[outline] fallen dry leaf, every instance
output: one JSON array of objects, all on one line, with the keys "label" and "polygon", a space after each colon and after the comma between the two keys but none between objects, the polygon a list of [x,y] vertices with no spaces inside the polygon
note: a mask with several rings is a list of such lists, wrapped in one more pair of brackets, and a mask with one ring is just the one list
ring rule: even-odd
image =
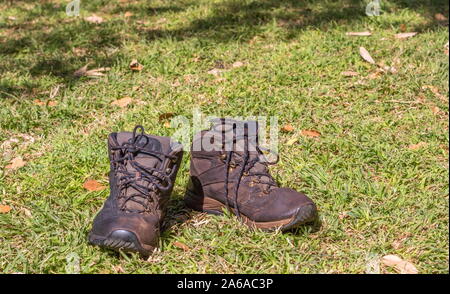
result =
[{"label": "fallen dry leaf", "polygon": [[225,71],[222,69],[214,68],[210,70],[206,73],[216,76],[218,76],[221,72]]},{"label": "fallen dry leaf", "polygon": [[166,22],[168,20],[165,18],[161,18],[157,20],[156,23],[157,24],[161,24]]},{"label": "fallen dry leaf", "polygon": [[102,73],[111,69],[107,67],[103,67],[95,69],[88,70],[87,68],[89,64],[86,64],[86,65],[74,72],[74,76],[79,77],[85,76],[90,77],[96,77],[103,76],[106,74]]},{"label": "fallen dry leaf", "polygon": [[46,106],[53,107],[57,105],[58,103],[59,102],[50,100],[45,102],[38,99],[35,99],[33,102],[34,104],[42,106]]},{"label": "fallen dry leaf", "polygon": [[132,12],[128,11],[126,12],[125,12],[124,16],[127,18],[133,16],[134,14]]},{"label": "fallen dry leaf", "polygon": [[17,169],[22,167],[26,165],[26,162],[20,157],[16,157],[10,162],[11,163],[4,168],[11,169]]},{"label": "fallen dry leaf", "polygon": [[160,115],[159,116],[159,120],[160,122],[166,120],[170,119],[170,118],[174,117],[175,114],[173,113],[164,113]]},{"label": "fallen dry leaf", "polygon": [[385,66],[379,65],[379,70],[382,72],[386,72],[394,74],[398,72],[398,70],[393,66]]},{"label": "fallen dry leaf", "polygon": [[372,35],[372,33],[368,31],[363,31],[365,32],[347,32],[346,35],[349,36],[368,36]]},{"label": "fallen dry leaf", "polygon": [[12,208],[10,206],[6,205],[0,205],[0,213],[9,213],[7,212],[11,211]]},{"label": "fallen dry leaf", "polygon": [[17,19],[17,18],[13,16],[9,16],[8,19],[9,20],[13,20],[13,21]]},{"label": "fallen dry leaf", "polygon": [[297,137],[299,136],[293,136],[292,138],[287,141],[286,145],[290,146],[297,142],[299,138]]},{"label": "fallen dry leaf", "polygon": [[171,126],[170,122],[168,121],[167,120],[164,124],[165,129],[166,128],[170,128]]},{"label": "fallen dry leaf", "polygon": [[115,266],[113,266],[114,271],[117,273],[123,273],[125,272],[123,268],[119,265]]},{"label": "fallen dry leaf", "polygon": [[373,72],[370,74],[368,76],[369,79],[375,79],[381,76],[382,72],[382,70],[381,72],[378,68],[375,72]]},{"label": "fallen dry leaf", "polygon": [[420,142],[416,144],[412,144],[408,146],[408,149],[412,150],[416,150],[421,148],[427,146],[427,143],[425,142]]},{"label": "fallen dry leaf", "polygon": [[403,33],[395,34],[394,37],[398,39],[403,39],[415,36],[416,34],[417,36],[417,32],[406,32],[408,33]]},{"label": "fallen dry leaf", "polygon": [[301,133],[302,136],[311,137],[320,137],[321,135],[321,133],[317,131],[313,130],[302,130]]},{"label": "fallen dry leaf", "polygon": [[186,244],[176,241],[172,244],[175,246],[185,251],[189,251],[190,249]]},{"label": "fallen dry leaf", "polygon": [[294,131],[294,127],[290,124],[286,124],[288,125],[284,125],[281,130],[284,132],[290,132]]},{"label": "fallen dry leaf", "polygon": [[359,73],[352,71],[343,71],[345,72],[341,72],[341,75],[349,77],[351,76],[355,76],[359,75]]},{"label": "fallen dry leaf", "polygon": [[366,61],[372,64],[375,64],[375,61],[374,60],[369,53],[364,47],[360,47],[359,50],[360,56]]},{"label": "fallen dry leaf", "polygon": [[32,217],[32,214],[30,210],[26,208],[23,207],[19,210],[24,211],[22,212],[26,215],[24,216],[31,217]]},{"label": "fallen dry leaf", "polygon": [[446,21],[447,19],[448,18],[441,13],[438,13],[434,15],[434,18],[438,21]]},{"label": "fallen dry leaf", "polygon": [[393,267],[395,270],[401,274],[417,274],[418,272],[417,268],[411,263],[402,259],[396,255],[387,255],[382,258],[383,265],[384,264],[389,267]]},{"label": "fallen dry leaf", "polygon": [[111,105],[117,106],[123,108],[127,107],[127,106],[133,102],[133,100],[132,98],[127,96],[127,97],[122,98],[112,102]]},{"label": "fallen dry leaf", "polygon": [[100,191],[105,189],[106,187],[101,184],[95,180],[87,180],[83,185],[84,188],[89,191]]},{"label": "fallen dry leaf", "polygon": [[133,59],[130,63],[129,66],[132,71],[140,71],[142,70],[144,66],[137,61],[137,59]]},{"label": "fallen dry leaf", "polygon": [[45,105],[45,102],[42,101],[38,99],[37,99],[33,100],[33,102],[34,104],[42,106]]},{"label": "fallen dry leaf", "polygon": [[400,23],[400,28],[399,28],[401,32],[406,32],[407,28],[407,26],[406,25],[402,23],[401,25]]},{"label": "fallen dry leaf", "polygon": [[86,71],[84,75],[88,77],[94,77],[103,76],[106,75],[102,72],[108,71],[111,69],[108,67],[100,67],[102,68],[98,68]]},{"label": "fallen dry leaf", "polygon": [[99,24],[103,22],[104,21],[103,18],[94,14],[95,15],[90,16],[85,18],[85,21],[92,23]]},{"label": "fallen dry leaf", "polygon": [[437,106],[433,106],[432,105],[431,110],[433,113],[434,114],[436,115],[439,114],[440,110],[441,109]]},{"label": "fallen dry leaf", "polygon": [[139,24],[144,25],[145,26],[149,24],[151,22],[144,20],[137,20],[136,23]]},{"label": "fallen dry leaf", "polygon": [[232,66],[234,68],[242,67],[244,64],[243,62],[237,61],[233,63]]}]

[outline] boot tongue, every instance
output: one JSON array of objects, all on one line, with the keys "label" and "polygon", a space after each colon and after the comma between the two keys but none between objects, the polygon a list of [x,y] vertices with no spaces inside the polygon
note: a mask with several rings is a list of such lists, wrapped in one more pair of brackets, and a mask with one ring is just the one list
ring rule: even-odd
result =
[{"label": "boot tongue", "polygon": [[[161,171],[164,158],[160,153],[169,154],[171,150],[170,145],[170,138],[162,137],[156,137],[148,135],[137,135],[135,140],[133,143],[133,133],[124,132],[118,133],[116,138],[119,145],[129,145],[131,150],[135,146],[141,150],[134,153],[134,164],[138,164],[149,172],[154,169]],[[139,191],[132,187],[128,187],[124,193],[128,196],[139,194],[143,196],[134,198],[140,202],[130,200],[125,203],[125,208],[129,210],[134,210],[143,211],[148,205],[149,199]],[[127,161],[126,165],[126,169],[128,172],[135,173],[135,184],[139,185],[146,188],[150,188],[153,184],[147,179],[142,179],[142,173],[132,165],[131,161]],[[156,153],[155,155],[151,155],[145,152]]]},{"label": "boot tongue", "polygon": [[[250,158],[253,158],[254,156],[258,156],[257,147],[259,143],[258,132],[259,132],[258,125],[258,121],[240,121],[229,119],[220,118],[212,120],[213,124],[210,130],[215,133],[218,138],[224,139],[225,143],[225,151],[232,151],[242,157],[247,149],[250,154]],[[222,143],[222,140],[219,142]]]},{"label": "boot tongue", "polygon": [[[128,144],[132,144],[138,147],[144,152],[137,152],[134,157],[134,160],[142,166],[146,168],[159,168],[161,164],[161,160],[156,156],[151,155],[144,153],[146,151],[152,153],[152,152],[157,154],[162,153],[168,154],[170,152],[170,148],[168,142],[170,140],[162,140],[158,138],[152,136],[146,135],[138,135],[135,142],[133,143],[133,138],[132,133],[123,132],[117,134],[117,141],[119,145]],[[127,171],[136,171],[129,161],[127,164]]]},{"label": "boot tongue", "polygon": [[[257,121],[240,121],[220,118],[212,120],[213,124],[211,130],[219,138],[225,137],[225,151],[232,151],[228,149],[231,147],[234,154],[235,154],[233,160],[242,161],[245,153],[244,146],[248,150],[249,160],[253,160],[261,155],[257,148],[259,143],[259,125]],[[253,165],[252,171],[258,173],[263,173],[267,172],[267,166],[260,162],[258,162]],[[264,180],[268,180],[268,177],[264,177]],[[222,148],[217,145],[216,148]],[[234,144],[230,143],[234,140]]]}]

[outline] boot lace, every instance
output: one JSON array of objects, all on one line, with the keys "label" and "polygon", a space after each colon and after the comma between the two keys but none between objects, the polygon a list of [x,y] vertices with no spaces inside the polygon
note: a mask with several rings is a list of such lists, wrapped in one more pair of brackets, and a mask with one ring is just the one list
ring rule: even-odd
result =
[{"label": "boot lace", "polygon": [[[241,214],[237,203],[239,189],[243,175],[256,177],[258,179],[258,183],[270,186],[269,188],[277,186],[276,182],[273,178],[268,171],[268,165],[272,165],[276,164],[279,160],[279,155],[269,149],[260,146],[256,143],[256,150],[259,155],[251,159],[250,158],[250,152],[248,147],[249,143],[249,138],[248,133],[244,133],[244,151],[242,157],[242,164],[235,164],[240,165],[240,169],[239,174],[233,195],[233,202],[234,208],[236,212],[237,217],[240,218]],[[224,186],[226,198],[226,204],[228,208],[230,207],[229,198],[228,196],[229,192],[228,186],[229,180],[229,170],[232,165],[231,161],[233,154],[240,155],[234,151],[228,151],[225,163],[226,167],[226,173]],[[273,154],[276,156],[276,160],[272,162],[267,161],[260,158],[265,158],[264,152],[268,152]],[[265,168],[263,172],[255,172],[251,169],[258,163],[265,165]],[[268,178],[268,181],[261,181],[262,176]]]},{"label": "boot lace", "polygon": [[[161,192],[168,191],[172,185],[172,176],[176,169],[176,162],[168,173],[157,168],[143,166],[134,159],[139,154],[144,154],[152,156],[158,159],[162,163],[167,158],[175,162],[177,157],[156,151],[151,151],[144,148],[149,142],[149,138],[145,135],[143,127],[139,125],[134,128],[132,137],[129,141],[117,146],[110,148],[114,151],[119,150],[121,156],[112,160],[116,175],[119,175],[117,183],[118,183],[119,194],[118,199],[123,199],[120,209],[132,213],[139,213],[148,212],[158,204],[157,195]],[[140,204],[143,208],[142,210],[138,209],[133,209],[127,208],[127,203],[131,201]],[[125,194],[129,187],[137,191],[129,195]],[[129,163],[135,170],[131,171],[126,167]],[[141,137],[145,139],[144,144],[139,144]],[[136,134],[138,129],[141,131],[140,134]],[[138,181],[142,181],[141,185]]]}]

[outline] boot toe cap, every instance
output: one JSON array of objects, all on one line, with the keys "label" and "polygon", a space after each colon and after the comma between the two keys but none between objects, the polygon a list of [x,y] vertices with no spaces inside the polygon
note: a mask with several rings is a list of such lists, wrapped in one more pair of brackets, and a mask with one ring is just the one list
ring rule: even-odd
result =
[{"label": "boot toe cap", "polygon": [[303,220],[304,221],[310,219],[315,215],[317,209],[313,201],[308,197],[304,194],[289,188],[277,188],[272,190],[269,196],[272,200],[270,205],[270,209],[264,214],[262,221],[272,221],[277,220],[290,219],[299,221]]},{"label": "boot toe cap", "polygon": [[159,225],[151,220],[146,220],[141,216],[128,215],[126,216],[103,216],[99,215],[95,220],[91,231],[89,235],[89,241],[95,245],[98,245],[114,249],[122,249],[132,251],[137,251],[143,253],[147,253],[157,247],[159,236]]}]

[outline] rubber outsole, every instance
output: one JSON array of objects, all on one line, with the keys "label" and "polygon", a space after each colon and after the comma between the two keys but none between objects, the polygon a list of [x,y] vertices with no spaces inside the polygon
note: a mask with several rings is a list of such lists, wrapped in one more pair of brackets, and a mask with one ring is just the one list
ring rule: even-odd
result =
[{"label": "rubber outsole", "polygon": [[[291,218],[283,220],[279,220],[271,222],[256,222],[251,220],[241,213],[241,217],[244,223],[250,227],[258,228],[264,231],[273,231],[278,229],[282,231],[290,230],[305,224],[314,222],[317,217],[317,210],[315,204],[309,204],[299,208],[295,214]],[[188,207],[194,210],[216,215],[223,215],[222,209],[227,208],[226,205],[218,201],[208,197],[199,197],[194,193],[188,190],[185,196],[185,202]],[[213,205],[205,203],[205,198],[208,200],[206,202],[213,202]],[[236,215],[234,208],[229,209]]]},{"label": "rubber outsole", "polygon": [[302,225],[314,222],[316,220],[317,216],[317,209],[315,205],[313,204],[309,204],[299,208],[294,218],[290,223],[285,225],[281,227],[281,230],[284,231],[290,230]]},{"label": "rubber outsole", "polygon": [[115,230],[106,237],[98,236],[91,233],[88,238],[89,242],[93,245],[99,246],[103,248],[110,249],[116,251],[133,252],[137,252],[142,255],[147,256],[151,254],[154,250],[148,250],[142,247],[138,239],[134,233],[126,230]]}]

